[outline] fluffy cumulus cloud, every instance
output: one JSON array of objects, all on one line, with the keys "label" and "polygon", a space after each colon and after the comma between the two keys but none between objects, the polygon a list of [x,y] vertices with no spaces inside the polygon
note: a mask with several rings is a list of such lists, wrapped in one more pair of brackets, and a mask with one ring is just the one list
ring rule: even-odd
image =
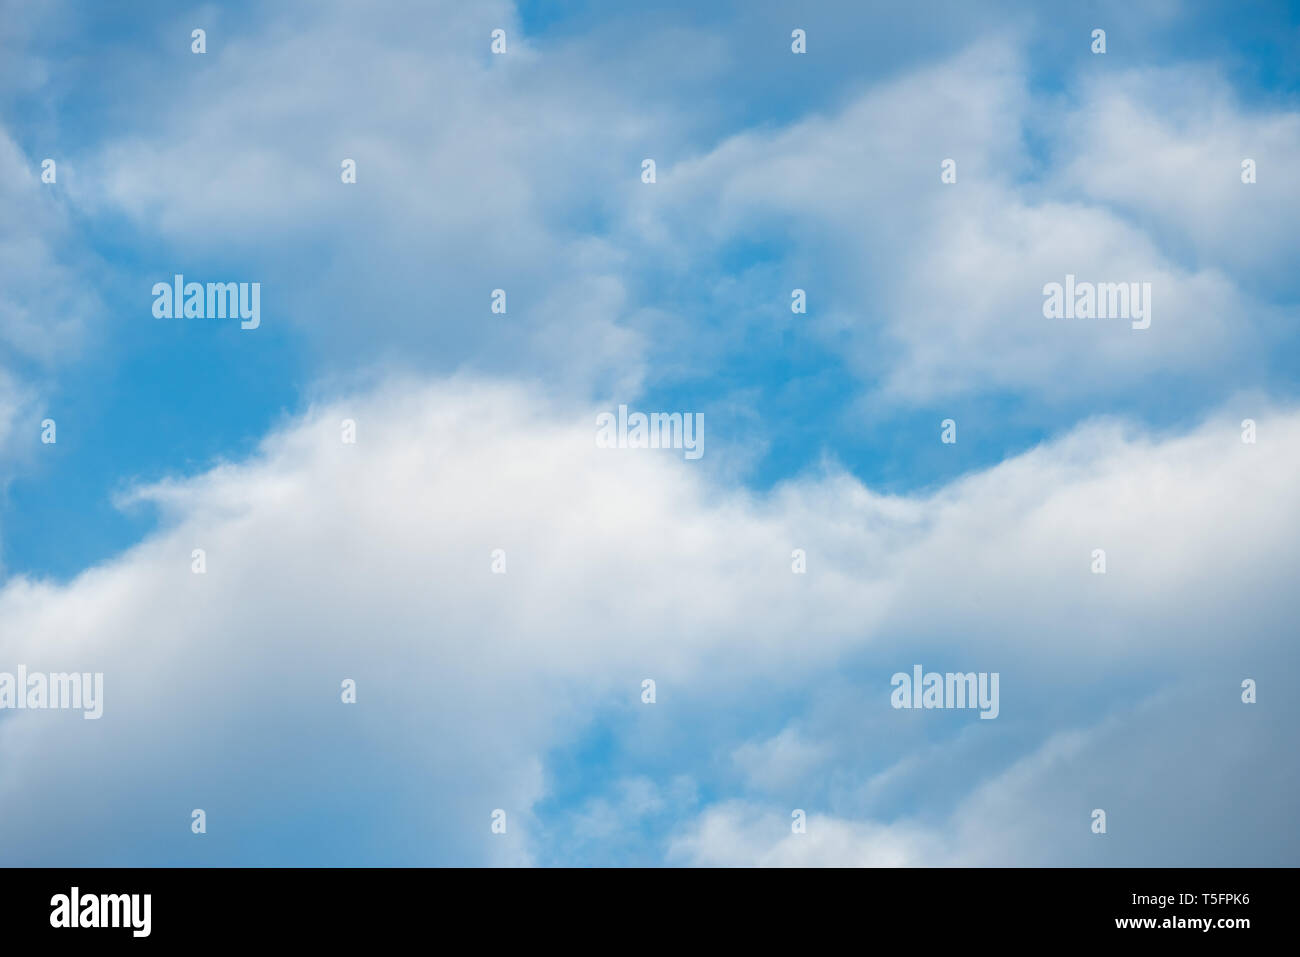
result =
[{"label": "fluffy cumulus cloud", "polygon": [[[1142,72],[1081,70],[1068,99],[1031,90],[1024,36],[1005,32],[857,85],[820,113],[730,134],[703,153],[684,133],[710,124],[689,83],[669,76],[661,95],[599,82],[610,38],[601,32],[550,51],[531,43],[509,5],[416,11],[329,4],[213,25],[213,52],[199,59],[180,46],[169,56],[178,90],[149,111],[127,118],[124,131],[74,153],[85,173],[68,188],[87,211],[123,213],[171,246],[154,271],[255,269],[268,286],[292,285],[301,292],[276,306],[328,366],[361,356],[418,357],[436,367],[561,375],[578,388],[636,387],[647,376],[723,361],[748,323],[768,323],[796,284],[813,289],[812,326],[827,344],[847,343],[852,370],[864,384],[904,403],[993,390],[1033,393],[1055,403],[1095,399],[1099,381],[1126,388],[1157,375],[1216,385],[1249,382],[1287,315],[1262,295],[1285,285],[1295,188],[1276,172],[1298,145],[1294,111],[1239,105],[1215,69],[1197,65]],[[1153,327],[1137,332],[1124,321],[1044,323],[1042,286],[1069,273],[1091,282],[1151,282]],[[626,52],[656,70],[669,58],[717,65],[694,83],[725,80],[730,55],[693,31],[650,31]],[[786,247],[737,283],[725,272],[733,244],[776,231]],[[490,322],[489,292],[504,287],[522,325],[506,337]],[[1249,153],[1267,170],[1243,208],[1238,164]],[[494,58],[480,41],[495,24],[512,36],[512,55]],[[660,182],[648,189],[638,179],[642,157],[658,157]],[[339,163],[347,157],[359,164],[356,189],[339,189]],[[940,184],[939,161],[956,160],[958,184]],[[302,247],[317,260],[310,282],[303,282]],[[340,70],[340,50],[369,70]],[[1209,97],[1217,115],[1197,109]]]},{"label": "fluffy cumulus cloud", "polygon": [[[570,826],[577,842],[624,818],[662,828],[646,851],[704,863],[901,862],[1097,858],[1083,840],[1092,806],[1109,807],[1133,860],[1146,850],[1178,861],[1178,833],[1222,812],[1225,787],[1270,814],[1295,771],[1271,721],[1290,707],[1279,687],[1253,713],[1238,701],[1240,680],[1294,663],[1285,635],[1288,585],[1298,567],[1289,482],[1300,446],[1300,413],[1282,410],[1262,419],[1265,441],[1244,447],[1232,422],[1210,421],[1191,436],[1163,440],[1093,428],[924,497],[882,497],[837,472],[788,484],[764,497],[727,489],[675,451],[597,449],[593,410],[505,384],[462,379],[402,384],[319,408],[267,438],[251,459],[130,492],[121,505],[160,509],[164,527],[131,551],[62,585],[14,577],[0,595],[7,659],[38,672],[103,671],[103,718],[87,722],[77,712],[7,711],[0,723],[5,780],[0,838],[14,862],[529,862],[560,857]],[[627,775],[576,815],[538,813],[556,788],[558,759],[608,713],[619,750],[704,731],[718,760],[687,755],[677,775]],[[917,662],[949,671],[973,661],[1003,663],[999,720],[946,723],[937,745],[919,727],[936,713],[893,710],[888,676]],[[783,696],[800,727],[764,741],[720,719],[717,704]],[[809,811],[809,833],[794,836],[764,801],[779,796]],[[1271,847],[1254,819],[1226,823],[1242,856]],[[842,685],[827,713],[796,704],[834,674]],[[1182,790],[1199,795],[1182,813],[1160,818],[1160,801]],[[858,733],[872,739],[878,771],[852,759]],[[1107,545],[1112,574],[1092,575],[1089,546]],[[206,810],[210,832],[197,841],[186,827],[192,808]],[[694,806],[700,818],[689,831],[659,810]],[[809,553],[808,573],[791,574],[792,548]],[[1150,685],[1167,689],[1173,703],[1144,705]],[[490,834],[493,810],[507,811],[507,835]],[[659,700],[641,703],[641,680],[655,678]],[[934,789],[925,802],[895,801],[913,787]],[[357,704],[341,702],[343,679],[357,681]],[[342,420],[356,421],[356,444],[342,442]],[[192,572],[195,548],[205,550],[206,574]],[[1137,731],[1114,722],[1137,707]],[[505,574],[492,572],[494,549],[504,550]],[[1160,788],[1133,783],[1160,768]],[[1078,733],[1048,731],[1053,715]]]},{"label": "fluffy cumulus cloud", "polygon": [[[643,232],[691,257],[777,225],[797,238],[774,264],[756,274],[770,297],[798,285],[814,290],[814,321],[828,342],[847,345],[858,372],[893,401],[916,402],[993,390],[1030,393],[1053,404],[1097,398],[1102,390],[1132,387],[1154,376],[1207,383],[1215,390],[1255,380],[1261,351],[1279,342],[1293,313],[1259,296],[1260,281],[1285,284],[1294,246],[1295,185],[1281,171],[1300,145],[1295,111],[1234,108],[1224,81],[1208,68],[1170,68],[1156,76],[1141,72],[1075,80],[1079,88],[1070,99],[1031,92],[1024,56],[1010,39],[980,42],[948,60],[871,86],[831,114],[800,119],[783,128],[742,133],[664,173],[665,193],[642,200]],[[1139,330],[1123,319],[1045,322],[1043,286],[1069,274],[1087,282],[1143,282],[1152,285],[1151,327]],[[1253,155],[1275,173],[1266,190],[1242,190],[1241,159]],[[941,183],[941,161],[955,162],[956,183]],[[1212,94],[1216,114],[1193,109]]]},{"label": "fluffy cumulus cloud", "polygon": [[[122,133],[84,148],[88,176],[77,185],[77,199],[98,214],[119,213],[168,243],[168,254],[152,263],[156,273],[245,270],[270,288],[295,288],[295,296],[274,299],[277,314],[304,336],[306,348],[328,369],[363,359],[418,360],[424,368],[472,367],[563,379],[579,387],[636,385],[644,348],[625,287],[626,251],[608,242],[598,227],[609,205],[634,188],[644,139],[660,141],[673,125],[667,108],[650,101],[633,114],[600,81],[586,49],[572,54],[564,71],[533,51],[509,3],[359,7],[332,3],[296,5],[210,26],[211,52],[201,58],[178,46],[168,58],[179,88],[153,111],[129,119]],[[503,289],[514,329],[506,335],[490,304],[494,289]],[[506,31],[508,56],[492,56],[486,38],[497,27]],[[342,161],[355,162],[356,184],[342,187]],[[171,20],[172,30],[184,33],[185,18]],[[304,273],[304,249],[310,249],[310,279]]]},{"label": "fluffy cumulus cloud", "polygon": [[[1117,75],[1097,74],[1084,84],[1082,109],[1069,115],[1061,124],[1059,182],[1088,201],[1108,204],[1154,231],[1181,262],[1203,264],[1232,275],[1251,288],[1296,293],[1294,270],[1290,268],[1300,250],[1300,240],[1288,225],[1300,215],[1300,184],[1283,172],[1300,149],[1300,115],[1267,99],[1242,97],[1212,68],[1195,66],[1125,71]],[[1243,190],[1241,176],[1247,159],[1253,163],[1256,189]]]}]

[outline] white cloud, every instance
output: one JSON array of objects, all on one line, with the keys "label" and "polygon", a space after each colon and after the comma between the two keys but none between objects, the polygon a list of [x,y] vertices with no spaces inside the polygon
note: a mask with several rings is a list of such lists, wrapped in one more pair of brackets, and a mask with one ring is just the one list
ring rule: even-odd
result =
[{"label": "white cloud", "polygon": [[[530,862],[553,822],[536,819],[535,805],[549,793],[547,756],[571,743],[602,708],[637,708],[641,678],[654,675],[661,691],[656,714],[680,729],[712,727],[711,703],[811,687],[854,655],[876,661],[853,695],[880,726],[901,720],[887,705],[887,674],[922,653],[927,663],[958,648],[968,663],[1017,661],[1019,685],[1004,678],[1001,717],[979,730],[1013,751],[1061,726],[1042,697],[1084,708],[1102,688],[1198,677],[1226,667],[1229,696],[1239,669],[1285,666],[1297,505],[1289,484],[1300,445],[1300,412],[1260,413],[1260,444],[1242,447],[1236,431],[1215,420],[1185,438],[1155,439],[1104,427],[1085,431],[923,498],[881,498],[838,473],[785,485],[768,497],[724,490],[678,454],[595,449],[593,408],[552,401],[528,390],[461,379],[422,385],[408,383],[324,405],[267,439],[254,459],[140,490],[132,500],[157,503],[165,526],[136,548],[64,585],[14,578],[0,592],[0,669],[104,671],[104,718],[93,723],[62,712],[9,712],[0,717],[0,842],[11,862],[104,863],[145,856],[175,862]],[[896,862],[930,850],[928,834],[890,826],[838,832],[818,853],[845,842],[871,861]],[[689,853],[703,860],[731,860],[725,845],[751,826],[717,820],[721,851],[702,845]],[[1089,574],[1087,549],[1100,537],[1109,547],[1111,571],[1103,580]],[[958,753],[953,800],[980,780]],[[619,800],[648,814],[661,798],[633,787]],[[493,808],[508,810],[509,835],[494,839],[487,826]],[[209,811],[209,835],[189,835],[189,810]],[[809,574],[790,574],[793,546],[809,549]],[[339,703],[342,678],[358,680],[359,704]],[[191,549],[206,549],[208,574],[190,573]],[[491,549],[506,549],[508,574],[490,573]],[[357,445],[340,443],[342,418],[357,420]],[[744,754],[745,736],[708,744]],[[763,859],[785,862],[796,852],[782,845]],[[1166,780],[1200,780],[1175,763]],[[896,749],[886,734],[872,745],[882,756]],[[1295,773],[1281,748],[1277,774]]]},{"label": "white cloud", "polygon": [[69,264],[64,247],[71,245],[72,230],[67,221],[61,192],[69,171],[62,167],[61,179],[53,184],[41,183],[41,163],[46,157],[27,157],[4,129],[0,127],[0,202],[7,212],[0,224],[0,327],[0,339],[9,355],[47,364],[77,355],[86,319],[99,305],[85,278],[84,263]]},{"label": "white cloud", "polygon": [[746,742],[734,751],[732,759],[744,773],[750,786],[768,790],[788,788],[824,763],[828,755],[828,748],[822,743],[808,740],[794,728],[785,728],[778,734],[765,740]]},{"label": "white cloud", "polygon": [[[1242,370],[1259,370],[1263,353],[1283,330],[1282,312],[1262,296],[1254,277],[1286,258],[1291,184],[1270,187],[1280,206],[1241,186],[1237,143],[1255,143],[1274,165],[1287,154],[1297,118],[1291,113],[1240,114],[1228,108],[1186,127],[1151,121],[1157,106],[1136,107],[1132,91],[1086,87],[1075,101],[1030,94],[1021,57],[1007,40],[978,43],[960,55],[864,91],[831,115],[801,118],[785,127],[737,134],[706,153],[662,170],[663,193],[644,197],[630,219],[633,227],[684,269],[746,236],[785,234],[793,248],[753,278],[773,298],[798,285],[816,302],[808,320],[830,347],[847,350],[856,369],[886,400],[921,403],[943,397],[1021,391],[1055,403],[1108,396],[1162,375],[1211,384],[1217,397],[1247,382]],[[1042,287],[1070,273],[1091,282],[1150,282],[1153,301],[1151,328],[1137,331],[1125,320],[1045,320]],[[957,161],[957,184],[940,183],[940,163],[949,157]],[[1188,158],[1154,191],[1170,152]],[[1182,232],[1197,218],[1192,234],[1204,255],[1188,255]],[[1160,76],[1164,86],[1176,87],[1184,73],[1175,68]],[[1225,130],[1233,145],[1208,142],[1212,131]],[[1175,206],[1190,191],[1204,199]],[[1134,216],[1134,207],[1161,218]]]},{"label": "white cloud", "polygon": [[673,841],[668,858],[675,863],[714,867],[739,866],[777,867],[781,866],[828,867],[904,866],[924,864],[933,854],[934,838],[919,828],[862,823],[808,813],[805,833],[793,834],[791,814],[738,802],[731,802],[711,808],[702,814],[688,833]]},{"label": "white cloud", "polygon": [[[317,370],[328,374],[370,359],[443,373],[463,369],[534,376],[583,393],[639,387],[645,346],[640,304],[628,299],[628,254],[604,238],[601,223],[636,188],[645,137],[672,126],[669,106],[645,101],[632,111],[581,51],[552,50],[545,59],[533,49],[510,3],[355,6],[341,1],[259,13],[257,21],[210,31],[208,54],[198,58],[179,46],[167,56],[176,83],[163,98],[148,77],[135,125],[86,148],[75,195],[87,210],[100,215],[122,214],[168,246],[152,267],[157,275],[215,273],[262,281],[264,320],[306,339]],[[510,51],[502,57],[489,53],[490,31],[505,28]],[[508,315],[491,314],[490,293],[499,287],[507,292]],[[357,183],[342,184],[339,165],[346,158],[356,161]]]},{"label": "white cloud", "polygon": [[[703,104],[674,85],[653,96],[622,69],[617,84],[600,79],[615,46],[623,63],[671,49],[694,69],[723,71],[730,58],[704,29],[652,32],[640,41],[599,31],[537,47],[508,4],[369,10],[328,3],[215,32],[205,58],[175,50],[176,90],[139,111],[140,125],[88,148],[70,188],[86,210],[126,215],[173,245],[156,272],[257,270],[271,318],[308,340],[316,366],[328,375],[371,358],[444,374],[458,369],[539,377],[582,397],[638,390],[643,383],[709,375],[756,323],[769,324],[793,286],[807,287],[814,305],[806,323],[863,381],[873,408],[990,393],[1031,393],[1050,405],[1101,399],[1161,377],[1204,388],[1211,403],[1256,377],[1288,324],[1269,294],[1286,285],[1295,187],[1274,171],[1297,137],[1295,113],[1238,104],[1215,73],[1195,65],[1095,79],[1063,98],[1030,91],[1021,36],[981,41],[948,58],[858,90],[841,103],[775,128],[760,124],[701,150]],[[1134,331],[1126,321],[1044,320],[1042,286],[1070,273],[1084,280],[1152,283],[1152,328]],[[730,245],[758,237],[790,244],[775,263],[759,262],[738,284],[725,264]],[[1249,147],[1266,166],[1258,188],[1241,187],[1236,153]],[[488,54],[487,32],[499,24],[514,38],[505,58]],[[488,293],[498,287],[509,293],[510,318],[490,315]],[[659,161],[659,182],[651,189],[637,179],[643,156]],[[343,157],[359,162],[355,187],[338,182]],[[957,159],[958,185],[940,184],[939,163]],[[1208,88],[1215,111],[1207,118],[1188,109]],[[649,288],[674,292],[663,302],[647,300]]]},{"label": "white cloud", "polygon": [[61,154],[54,156],[58,178],[52,185],[41,182],[41,163],[45,156],[27,156],[4,126],[0,126],[0,249],[0,493],[40,447],[41,418],[56,411],[48,407],[49,398],[56,390],[51,381],[81,357],[104,310],[90,279],[93,263],[81,248],[63,194],[70,171]]},{"label": "white cloud", "polygon": [[[1287,866],[1300,850],[1292,829],[1277,826],[1295,795],[1296,771],[1293,762],[1276,760],[1286,749],[1286,729],[1296,718],[1288,688],[1273,685],[1280,694],[1267,709],[1240,703],[1232,680],[1203,682],[1126,707],[1082,730],[1059,730],[1017,762],[982,781],[978,762],[962,762],[954,752],[927,757],[945,772],[964,796],[954,811],[936,821],[902,816],[888,822],[807,809],[806,833],[791,833],[790,810],[744,801],[728,801],[709,807],[680,829],[670,845],[670,859],[682,864],[721,866]],[[1094,810],[1105,811],[1105,834],[1093,833]]]},{"label": "white cloud", "polygon": [[[1138,70],[1094,77],[1085,86],[1080,107],[1061,120],[1059,153],[1063,166],[1053,174],[1060,186],[1094,202],[1113,206],[1154,232],[1182,261],[1214,267],[1252,283],[1295,292],[1293,266],[1300,249],[1293,223],[1300,218],[1300,183],[1289,173],[1291,160],[1300,152],[1300,111],[1238,97],[1220,75],[1209,68],[1186,67]],[[1257,163],[1257,183],[1242,184],[1242,160],[1249,158]]]}]

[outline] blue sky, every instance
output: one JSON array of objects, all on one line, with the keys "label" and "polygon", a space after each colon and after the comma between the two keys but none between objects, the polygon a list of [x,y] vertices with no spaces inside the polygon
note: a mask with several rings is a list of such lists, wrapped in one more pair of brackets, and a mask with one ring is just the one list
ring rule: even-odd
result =
[{"label": "blue sky", "polygon": [[[110,700],[101,724],[0,712],[0,856],[22,863],[879,863],[1294,864],[1295,841],[1277,839],[1299,770],[1282,731],[1297,715],[1290,687],[1241,703],[1240,680],[1295,667],[1292,643],[1297,396],[1298,14],[1286,2],[1238,7],[1168,1],[1154,4],[718,4],[136,4],[126,11],[63,2],[6,9],[0,48],[0,673],[22,664],[104,671]],[[889,709],[889,675],[914,665],[1003,675],[1000,717]],[[705,457],[591,448],[595,414],[618,406],[704,414]],[[150,287],[174,276],[262,283],[262,326],[153,317]],[[1153,324],[1043,318],[1042,286],[1065,276],[1153,284]],[[1258,785],[1234,788],[1206,771],[1241,763]],[[58,773],[31,774],[45,748],[77,758]],[[1087,812],[1110,801],[1115,832],[1091,835]],[[77,773],[104,779],[95,809],[76,796]],[[56,839],[57,815],[41,806],[74,811],[84,823]],[[212,831],[190,834],[189,810],[211,805]],[[509,810],[508,836],[487,831],[493,808]],[[359,423],[356,447],[337,441],[341,418]],[[790,809],[808,809],[809,833],[790,834]],[[213,571],[191,575],[193,547],[206,548]],[[358,704],[338,702],[342,677],[358,680]],[[1091,549],[1107,549],[1108,574],[1090,574]],[[493,577],[487,555],[501,547],[510,571]],[[791,549],[808,551],[808,574],[791,574]],[[1240,442],[1242,419],[1259,421],[1258,444]],[[488,308],[496,287],[508,290],[505,317]],[[790,52],[792,29],[807,30],[808,53]],[[807,315],[789,311],[794,288],[807,290]],[[639,699],[647,675],[661,688],[654,706]],[[340,182],[342,159],[357,160],[357,183]],[[206,29],[207,53],[190,52],[192,29]]]}]

